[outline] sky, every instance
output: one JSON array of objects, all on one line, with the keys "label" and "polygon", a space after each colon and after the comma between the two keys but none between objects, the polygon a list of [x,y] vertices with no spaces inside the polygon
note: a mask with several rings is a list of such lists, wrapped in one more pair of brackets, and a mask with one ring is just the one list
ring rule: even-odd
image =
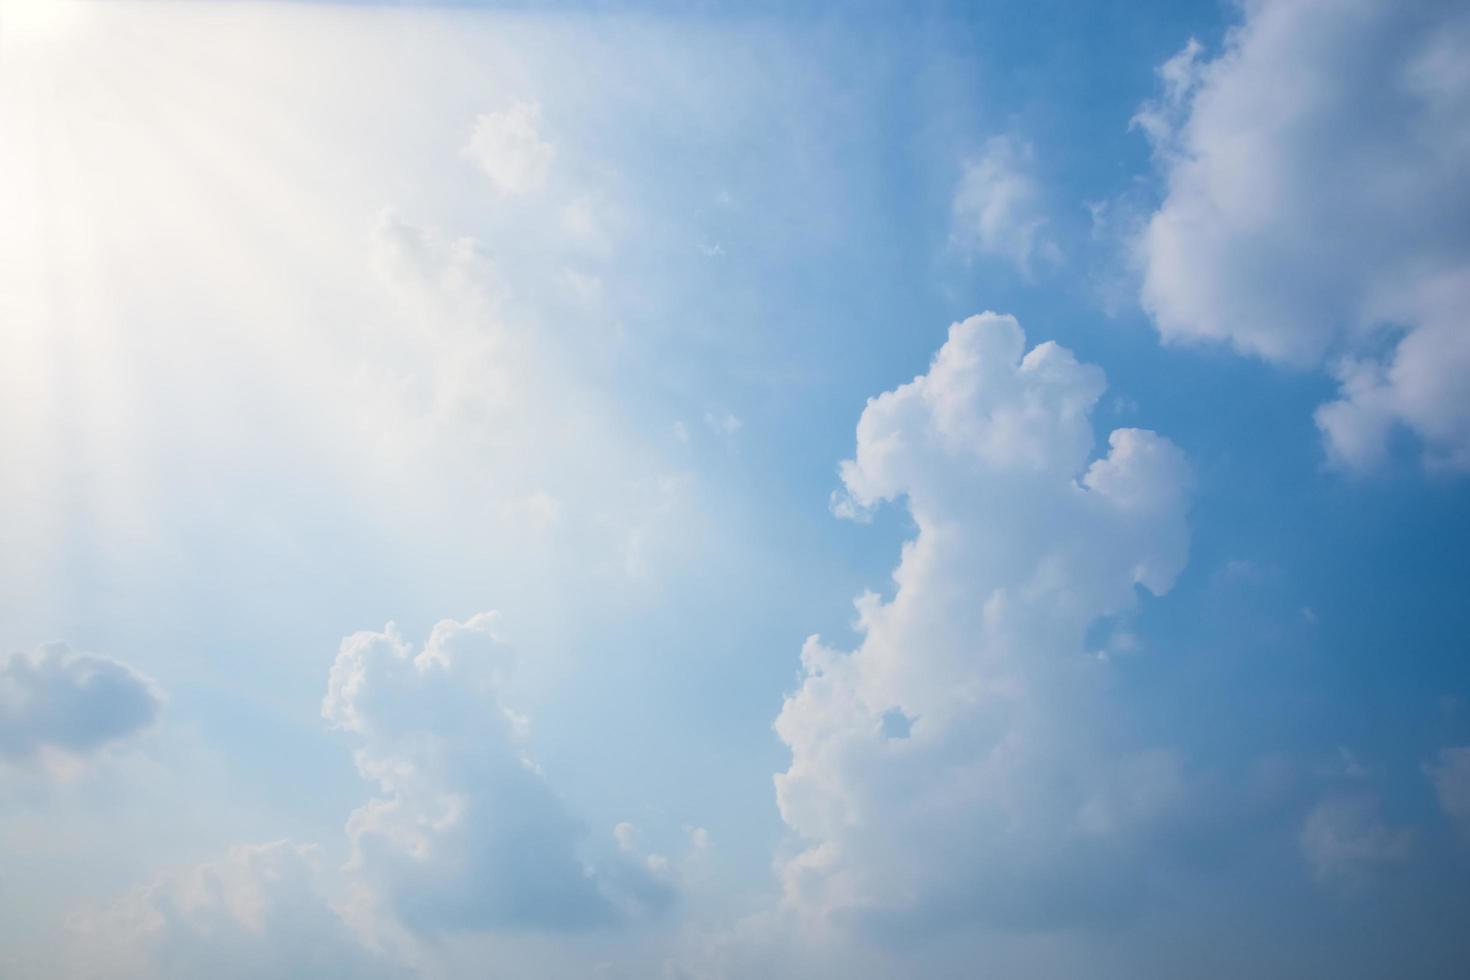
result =
[{"label": "sky", "polygon": [[290,0],[0,0],[0,976],[23,978],[807,978],[1464,977],[1470,959],[1470,189],[1470,9],[1449,0],[1040,0],[1030,3],[321,3]]}]

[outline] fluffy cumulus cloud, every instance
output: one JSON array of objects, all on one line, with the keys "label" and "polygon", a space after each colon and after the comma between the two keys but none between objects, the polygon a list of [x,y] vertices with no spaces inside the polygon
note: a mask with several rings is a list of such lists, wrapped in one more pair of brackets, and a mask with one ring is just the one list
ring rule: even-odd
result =
[{"label": "fluffy cumulus cloud", "polygon": [[392,958],[369,946],[332,905],[323,891],[320,861],[312,848],[280,842],[234,847],[220,859],[164,872],[147,885],[105,908],[77,916],[71,924],[72,975],[81,978],[148,978],[152,980],[193,980],[200,977],[282,980],[295,977],[382,978],[406,975],[392,964]]},{"label": "fluffy cumulus cloud", "polygon": [[780,813],[802,844],[781,866],[787,901],[806,913],[895,930],[978,918],[1003,923],[1049,924],[1107,915],[1130,888],[1145,834],[1170,817],[1185,791],[1180,762],[1166,749],[1129,745],[1111,723],[1101,691],[1109,665],[1086,651],[1085,633],[1092,622],[1135,606],[1138,586],[1163,594],[1187,561],[1190,470],[1180,449],[1151,431],[1129,428],[1111,432],[1106,455],[1095,459],[1091,411],[1105,387],[1103,373],[1051,342],[1026,351],[1024,334],[1014,318],[987,313],[955,325],[925,375],[869,401],[858,423],[856,457],[842,465],[838,512],[858,516],[887,501],[903,501],[917,528],[895,571],[892,599],[868,593],[856,601],[861,642],[850,652],[835,650],[813,636],[801,652],[805,678],[782,709],[775,727],[792,752],[789,770],[775,776]]},{"label": "fluffy cumulus cloud", "polygon": [[440,621],[416,653],[391,625],[382,632],[361,632],[344,639],[332,669],[322,715],[359,741],[355,759],[362,775],[377,785],[380,795],[353,813],[347,826],[353,854],[348,868],[370,886],[411,930],[430,933],[506,929],[581,929],[661,910],[672,900],[672,887],[655,868],[620,855],[594,866],[579,855],[584,829],[559,800],[528,753],[528,721],[505,704],[502,695],[512,667],[512,649],[497,635],[495,614],[486,612],[463,621]]},{"label": "fluffy cumulus cloud", "polygon": [[1134,120],[1152,140],[1164,178],[1166,195],[1139,240],[1143,302],[1166,341],[1217,341],[1277,363],[1329,369],[1340,383],[1339,396],[1316,413],[1331,460],[1358,469],[1379,463],[1400,431],[1415,436],[1429,466],[1470,469],[1470,396],[1461,381],[1470,370],[1470,143],[1470,61],[1470,8],[1427,0],[1247,0],[1242,21],[1213,60],[1194,41],[1161,69],[1163,93]]},{"label": "fluffy cumulus cloud", "polygon": [[543,187],[555,153],[554,147],[543,140],[538,130],[540,107],[537,103],[519,102],[504,109],[483,114],[476,119],[471,137],[464,148],[465,154],[475,161],[497,190],[504,195],[523,194]]},{"label": "fluffy cumulus cloud", "polygon": [[0,757],[23,762],[45,757],[74,758],[87,757],[144,729],[156,719],[163,699],[154,682],[119,661],[90,654],[73,654],[64,644],[51,644],[0,659]]},{"label": "fluffy cumulus cloud", "polygon": [[1030,145],[1012,138],[1002,136],[989,139],[981,156],[966,164],[953,203],[954,236],[958,242],[983,254],[1008,259],[1025,275],[1034,274],[1038,262],[1054,266],[1060,259],[1060,250],[1046,234],[1047,219],[1041,185],[1034,175],[1033,151]]}]

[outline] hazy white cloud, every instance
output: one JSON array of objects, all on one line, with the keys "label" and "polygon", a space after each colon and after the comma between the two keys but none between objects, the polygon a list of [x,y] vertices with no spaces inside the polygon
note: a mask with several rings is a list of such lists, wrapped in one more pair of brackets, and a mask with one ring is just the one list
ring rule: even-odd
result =
[{"label": "hazy white cloud", "polygon": [[554,147],[543,140],[539,132],[540,106],[533,102],[518,102],[504,109],[483,114],[476,118],[472,134],[464,149],[465,154],[474,160],[500,193],[507,195],[523,194],[543,187],[555,153]]},{"label": "hazy white cloud", "polygon": [[739,417],[728,411],[717,412],[710,411],[705,413],[704,420],[707,427],[714,433],[728,438],[736,435],[743,426],[743,422]]},{"label": "hazy white cloud", "polygon": [[567,269],[562,273],[561,280],[568,292],[579,304],[590,310],[595,310],[602,306],[605,300],[605,284],[599,276],[580,272],[572,269]]},{"label": "hazy white cloud", "polygon": [[162,706],[162,696],[154,682],[117,660],[89,654],[74,654],[63,644],[51,644],[0,659],[0,757],[21,761],[86,757],[141,731],[155,720]]},{"label": "hazy white cloud", "polygon": [[[405,481],[409,495],[443,494],[444,503],[429,512],[458,516],[450,536],[478,533],[478,519],[489,514],[500,518],[494,529],[497,548],[531,531],[538,558],[564,560],[567,573],[630,578],[624,558],[629,537],[639,539],[636,577],[652,583],[673,562],[689,539],[678,528],[693,517],[676,492],[682,478],[644,446],[642,437],[620,426],[603,394],[581,383],[574,354],[528,324],[537,316],[518,304],[498,262],[477,239],[418,226],[389,211],[380,214],[371,241],[374,263],[389,301],[364,344],[370,355],[360,370],[354,394],[364,402],[357,422],[375,455],[372,466],[390,465]],[[558,274],[560,292],[588,308],[604,303],[603,279],[563,269]],[[577,544],[575,554],[545,547],[545,530],[555,527]]]},{"label": "hazy white cloud", "polygon": [[503,692],[514,666],[511,648],[498,636],[494,613],[481,613],[462,622],[442,620],[415,653],[391,624],[382,632],[360,632],[344,639],[334,664],[322,710],[324,717],[360,741],[355,756],[360,773],[378,787],[380,795],[354,812],[347,825],[353,853],[348,869],[367,883],[411,930],[430,933],[518,928],[581,929],[663,909],[672,899],[672,887],[645,865],[619,858],[594,866],[578,853],[585,832],[547,783],[529,752],[529,721],[503,702]]},{"label": "hazy white cloud", "polygon": [[1426,766],[1425,771],[1433,783],[1439,804],[1444,813],[1457,823],[1463,832],[1470,836],[1470,746],[1459,746],[1442,748],[1435,763]]},{"label": "hazy white cloud", "polygon": [[1360,886],[1375,872],[1407,860],[1413,846],[1414,834],[1408,829],[1391,827],[1383,820],[1377,800],[1369,795],[1330,797],[1315,806],[1306,816],[1299,838],[1302,851],[1317,879],[1325,883],[1350,887]]},{"label": "hazy white cloud", "polygon": [[410,432],[416,441],[441,431],[453,440],[480,439],[493,429],[495,442],[505,444],[506,417],[526,401],[530,354],[527,346],[505,322],[503,307],[509,291],[492,260],[473,237],[450,238],[434,230],[418,227],[388,210],[380,214],[370,242],[374,264],[396,307],[380,335],[383,349],[372,351],[374,368],[384,372],[384,386],[402,398],[400,424],[433,426],[430,433]]},{"label": "hazy white cloud", "polygon": [[558,223],[569,244],[585,252],[601,255],[607,255],[612,248],[613,237],[607,223],[604,205],[585,195],[560,206],[557,215]]},{"label": "hazy white cloud", "polygon": [[1181,764],[1167,749],[1115,745],[1099,688],[1107,666],[1085,651],[1085,631],[1097,618],[1133,607],[1138,586],[1165,593],[1186,562],[1190,471],[1175,445],[1148,430],[1116,429],[1105,456],[1094,459],[1091,413],[1105,386],[1102,373],[1051,342],[1026,351],[1024,335],[1014,318],[987,313],[956,324],[925,375],[869,401],[858,424],[856,456],[843,464],[839,512],[862,514],[885,501],[903,500],[918,529],[893,575],[896,591],[890,601],[870,593],[856,600],[861,643],[849,654],[811,637],[802,652],[804,682],[785,704],[775,725],[793,758],[775,782],[782,817],[804,843],[781,867],[787,901],[800,909],[898,930],[971,918],[1039,923],[1110,914],[1120,892],[1129,889],[1129,856],[1185,792]]},{"label": "hazy white cloud", "polygon": [[389,957],[369,947],[330,902],[322,886],[322,863],[313,848],[280,842],[270,844],[236,846],[220,859],[164,872],[147,885],[109,905],[77,915],[70,924],[70,975],[79,978],[157,980],[194,980],[199,977],[281,980],[308,976],[330,978],[370,978],[408,976]]},{"label": "hazy white cloud", "polygon": [[1010,137],[1000,136],[988,140],[980,157],[966,164],[953,203],[954,236],[959,243],[986,255],[1002,257],[1012,262],[1024,276],[1037,272],[1037,264],[1054,265],[1062,258],[1058,247],[1046,234],[1048,219],[1041,185],[1034,174],[1034,154],[1030,145]]},{"label": "hazy white cloud", "polygon": [[1370,467],[1382,459],[1396,429],[1414,433],[1430,466],[1470,468],[1470,395],[1460,382],[1470,369],[1470,190],[1464,176],[1470,169],[1470,76],[1463,53],[1470,45],[1470,11],[1453,4],[1383,0],[1252,0],[1218,56],[1208,60],[1195,40],[1161,68],[1162,95],[1134,118],[1154,146],[1167,193],[1138,240],[1143,302],[1166,342],[1217,341],[1278,363],[1329,369],[1340,384],[1340,397],[1316,413],[1331,460],[1348,467]]}]

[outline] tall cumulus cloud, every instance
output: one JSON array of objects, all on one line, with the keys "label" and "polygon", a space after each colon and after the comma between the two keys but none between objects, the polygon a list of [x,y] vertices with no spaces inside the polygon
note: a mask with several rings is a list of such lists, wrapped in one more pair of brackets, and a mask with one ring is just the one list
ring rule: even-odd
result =
[{"label": "tall cumulus cloud", "polygon": [[856,600],[861,643],[848,653],[810,637],[801,653],[805,679],[780,712],[775,728],[792,752],[790,767],[775,777],[780,813],[803,844],[781,866],[787,902],[807,913],[894,931],[971,919],[1038,925],[1105,916],[1132,885],[1133,854],[1184,793],[1180,763],[1168,749],[1126,745],[1114,737],[1102,697],[1107,664],[1086,652],[1085,633],[1094,620],[1135,606],[1138,586],[1166,593],[1186,562],[1191,471],[1177,446],[1148,430],[1112,431],[1106,455],[1095,459],[1091,412],[1105,386],[1102,372],[1051,342],[1026,351],[1023,331],[1012,317],[986,313],[954,325],[926,375],[870,400],[858,423],[856,457],[842,465],[838,512],[857,516],[885,502],[902,500],[918,529],[895,570],[892,599],[868,593]]}]

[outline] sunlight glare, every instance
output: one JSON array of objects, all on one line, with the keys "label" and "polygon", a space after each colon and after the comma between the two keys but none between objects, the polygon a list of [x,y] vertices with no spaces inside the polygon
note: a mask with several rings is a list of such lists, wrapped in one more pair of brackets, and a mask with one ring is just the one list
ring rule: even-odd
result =
[{"label": "sunlight glare", "polygon": [[79,17],[81,12],[81,4],[75,0],[0,0],[0,41],[30,41],[54,38],[66,33]]}]

